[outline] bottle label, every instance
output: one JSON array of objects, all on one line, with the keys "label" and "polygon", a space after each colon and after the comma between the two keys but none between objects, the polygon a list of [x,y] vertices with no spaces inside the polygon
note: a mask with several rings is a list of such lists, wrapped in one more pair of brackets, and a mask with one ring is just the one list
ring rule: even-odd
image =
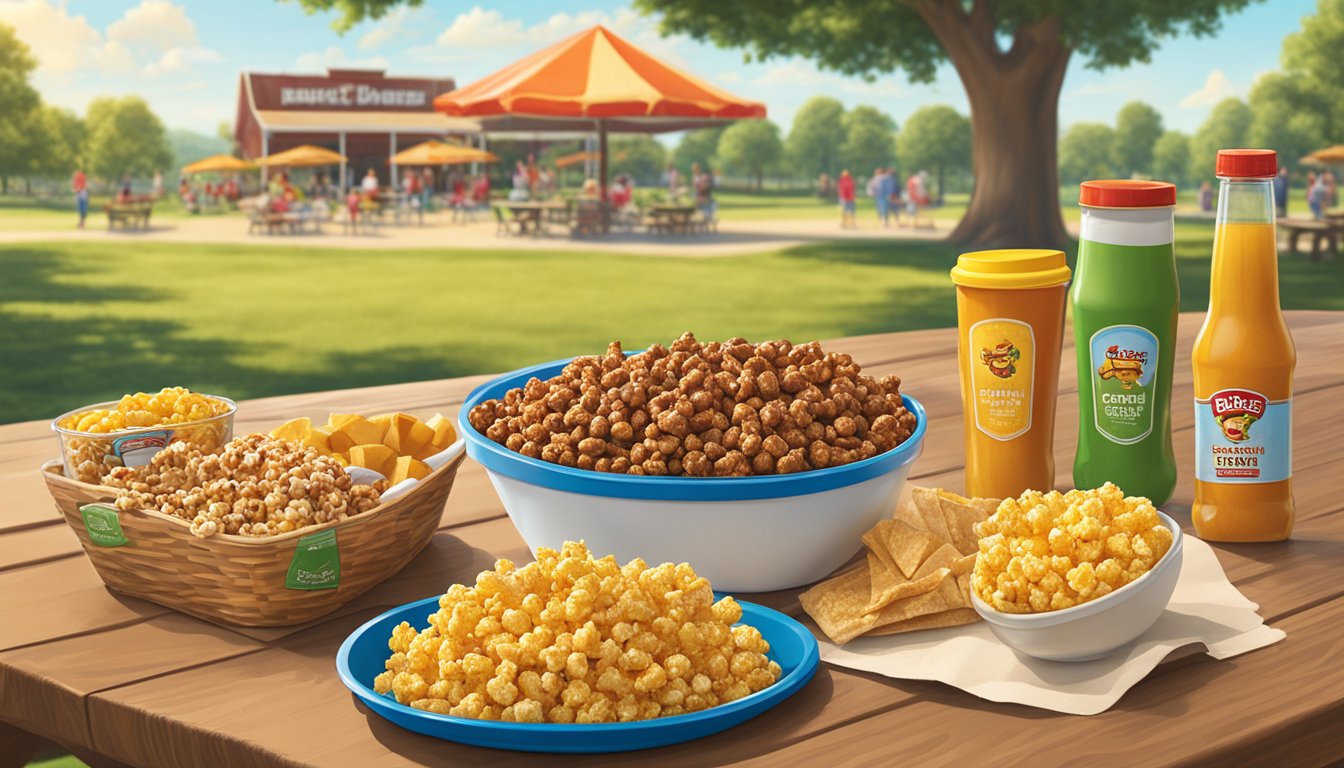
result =
[{"label": "bottle label", "polygon": [[1035,345],[1033,328],[1028,324],[1015,319],[993,318],[974,323],[969,329],[967,350],[970,357],[971,380],[976,426],[984,433],[996,439],[1007,441],[1026,433],[1031,428]]},{"label": "bottle label", "polygon": [[1118,444],[1132,444],[1145,438],[1152,432],[1155,406],[1155,382],[1159,358],[1159,340],[1150,330],[1136,325],[1114,325],[1098,330],[1090,339],[1091,384],[1095,427],[1101,435]]},{"label": "bottle label", "polygon": [[1291,400],[1271,401],[1260,393],[1245,389],[1222,389],[1206,399],[1196,398],[1196,478],[1204,482],[1229,483],[1261,483],[1282,481],[1291,478]]}]

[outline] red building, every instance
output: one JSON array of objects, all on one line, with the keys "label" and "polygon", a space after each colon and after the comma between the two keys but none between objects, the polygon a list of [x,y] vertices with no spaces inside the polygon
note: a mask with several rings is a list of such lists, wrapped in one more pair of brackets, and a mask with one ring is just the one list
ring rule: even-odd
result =
[{"label": "red building", "polygon": [[305,144],[313,144],[335,150],[348,158],[348,166],[341,166],[339,179],[343,188],[373,168],[385,185],[393,179],[388,160],[393,154],[422,141],[461,131],[461,121],[455,122],[433,108],[433,98],[456,88],[452,78],[385,77],[382,70],[329,69],[326,75],[265,74],[246,72],[241,74],[234,136],[245,157],[254,159]]}]

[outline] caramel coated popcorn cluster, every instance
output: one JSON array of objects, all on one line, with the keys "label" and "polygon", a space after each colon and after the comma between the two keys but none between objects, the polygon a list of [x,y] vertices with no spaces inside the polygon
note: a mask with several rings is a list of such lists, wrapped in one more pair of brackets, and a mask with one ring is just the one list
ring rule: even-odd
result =
[{"label": "caramel coated popcorn cluster", "polygon": [[429,626],[419,633],[405,621],[393,630],[386,670],[373,681],[378,694],[392,692],[398,701],[422,710],[462,717],[519,722],[578,723],[624,722],[694,712],[738,699],[773,685],[781,675],[779,664],[766,658],[770,646],[753,626],[732,626],[742,618],[742,608],[730,596],[714,602],[710,583],[686,564],[650,567],[639,558],[622,567],[610,556],[595,560],[583,543],[567,542],[560,551],[541,548],[536,562],[517,568],[507,559],[477,577],[475,586],[453,585],[439,601],[440,609],[429,617]]},{"label": "caramel coated popcorn cluster", "polygon": [[219,453],[207,452],[187,442],[174,443],[154,456],[149,465],[134,468],[118,467],[110,472],[104,484],[120,489],[115,504],[118,509],[150,508],[187,520],[195,536],[206,537],[221,533],[255,536],[276,535],[366,512],[379,505],[385,481],[369,485],[354,485],[343,467],[334,459],[304,445],[259,434],[232,439]]},{"label": "caramel coated popcorn cluster", "polygon": [[1161,521],[1149,499],[1125,496],[1115,484],[1107,483],[1099,489],[1044,493],[1029,490],[1019,498],[1003,500],[995,513],[979,526],[979,551],[970,586],[984,602],[1004,613],[1036,613],[1065,609],[1102,597],[1144,575],[1167,553],[1173,542],[1173,534]]},{"label": "caramel coated popcorn cluster", "polygon": [[754,345],[741,338],[703,344],[687,332],[666,349],[660,345],[626,358],[618,341],[611,344],[604,356],[576,358],[558,376],[545,382],[534,379],[500,399],[485,401],[469,412],[470,425],[490,439],[524,455],[557,464],[602,472],[703,477],[784,474],[847,464],[886,452],[908,439],[916,425],[916,418],[901,402],[899,377],[869,378],[849,355],[825,352],[817,342],[799,345],[781,340]]}]

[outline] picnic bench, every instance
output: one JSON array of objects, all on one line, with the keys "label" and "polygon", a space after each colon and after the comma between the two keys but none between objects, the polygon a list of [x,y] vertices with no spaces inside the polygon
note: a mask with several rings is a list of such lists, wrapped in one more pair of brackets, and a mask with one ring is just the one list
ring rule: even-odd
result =
[{"label": "picnic bench", "polygon": [[[0,523],[0,729],[0,768],[18,767],[42,740],[55,741],[98,768],[128,766],[304,766],[378,768],[385,766],[686,766],[690,765],[869,766],[932,762],[944,765],[1319,765],[1338,761],[1344,750],[1344,666],[1339,657],[1344,611],[1344,502],[1337,476],[1344,449],[1329,425],[1344,416],[1344,313],[1298,311],[1286,314],[1301,353],[1296,375],[1295,489],[1298,515],[1292,539],[1283,543],[1213,546],[1229,578],[1287,638],[1275,645],[1223,662],[1200,653],[1164,663],[1105,713],[1085,718],[990,702],[938,683],[889,679],[826,665],[798,694],[753,720],[704,740],[638,753],[602,755],[540,755],[466,747],[405,731],[366,711],[337,679],[334,658],[341,641],[364,621],[396,605],[442,593],[452,582],[469,582],[501,556],[523,563],[531,558],[479,464],[464,463],[432,543],[400,573],[327,618],[299,627],[267,630],[217,626],[106,590],[48,496],[37,467],[57,451],[46,420],[0,426],[0,475],[7,493]],[[872,375],[898,374],[930,414],[928,436],[910,482],[960,490],[963,486],[962,423],[954,328],[850,338],[827,345],[851,354]],[[270,398],[239,403],[236,433],[265,430],[292,416],[403,410],[455,414],[467,392],[490,377],[475,377]],[[1057,486],[1069,487],[1076,430],[1077,389],[1071,342],[1063,349],[1056,441]],[[1194,409],[1179,406],[1171,411],[1181,480],[1167,509],[1191,534]],[[1202,315],[1186,313],[1180,317],[1173,402],[1192,402],[1189,352]],[[746,598],[805,618],[794,589]],[[744,546],[768,546],[768,530]]]},{"label": "picnic bench", "polygon": [[1328,253],[1333,257],[1338,257],[1339,253],[1338,244],[1339,240],[1344,234],[1344,218],[1329,218],[1322,220],[1281,217],[1277,219],[1277,227],[1285,233],[1290,253],[1295,254],[1300,253],[1300,237],[1310,234],[1312,238],[1311,259],[1316,262],[1322,258],[1323,245],[1328,245]]},{"label": "picnic bench", "polygon": [[126,202],[112,202],[107,204],[104,209],[108,218],[108,228],[110,232],[118,223],[125,229],[148,229],[152,212],[153,204],[153,198],[144,198]]}]

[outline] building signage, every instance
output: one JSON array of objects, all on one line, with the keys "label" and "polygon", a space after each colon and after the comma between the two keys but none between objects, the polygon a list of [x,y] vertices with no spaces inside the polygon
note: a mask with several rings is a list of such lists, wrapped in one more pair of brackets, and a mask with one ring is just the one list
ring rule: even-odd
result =
[{"label": "building signage", "polygon": [[425,90],[380,87],[366,84],[345,83],[337,85],[318,87],[280,87],[280,107],[300,106],[309,107],[360,107],[367,108],[390,107],[423,107],[429,102]]}]

